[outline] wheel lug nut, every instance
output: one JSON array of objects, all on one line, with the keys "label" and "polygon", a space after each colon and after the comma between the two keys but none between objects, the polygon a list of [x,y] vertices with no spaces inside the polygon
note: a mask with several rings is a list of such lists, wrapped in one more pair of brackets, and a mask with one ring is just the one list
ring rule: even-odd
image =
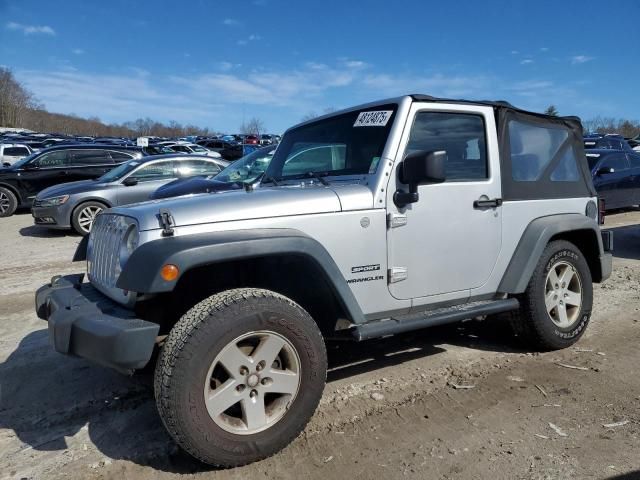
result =
[{"label": "wheel lug nut", "polygon": [[252,399],[256,397],[257,397],[258,393],[255,389],[250,392],[250,398],[252,398]]},{"label": "wheel lug nut", "polygon": [[266,377],[261,380],[261,384],[264,386],[267,386],[271,384],[272,383],[272,379],[268,377]]},{"label": "wheel lug nut", "polygon": [[245,387],[245,385],[243,384],[241,384],[236,387],[236,389],[239,393],[240,392],[244,391]]},{"label": "wheel lug nut", "polygon": [[265,363],[263,360],[256,365],[256,371],[260,371],[264,368],[265,364]]},{"label": "wheel lug nut", "polygon": [[247,368],[243,366],[241,366],[239,371],[241,375],[247,375],[249,372]]}]

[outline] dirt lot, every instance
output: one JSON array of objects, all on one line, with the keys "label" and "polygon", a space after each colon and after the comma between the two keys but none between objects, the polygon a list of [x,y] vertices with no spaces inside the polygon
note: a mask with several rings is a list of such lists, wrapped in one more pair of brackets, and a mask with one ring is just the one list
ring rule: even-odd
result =
[{"label": "dirt lot", "polygon": [[616,230],[616,255],[613,277],[595,290],[594,316],[585,337],[575,347],[564,351],[540,354],[522,350],[500,322],[469,322],[361,344],[329,344],[331,370],[321,406],[304,433],[289,447],[271,459],[236,470],[216,471],[192,460],[171,442],[155,412],[150,377],[139,375],[130,378],[54,352],[48,343],[46,324],[34,316],[33,291],[55,274],[81,271],[84,265],[69,262],[79,237],[54,233],[32,226],[28,213],[0,220],[0,279],[0,478],[106,478],[168,479],[182,475],[204,478],[321,478],[454,478],[471,479],[640,478],[640,378],[637,374],[640,350],[640,211],[611,214],[606,225]]}]

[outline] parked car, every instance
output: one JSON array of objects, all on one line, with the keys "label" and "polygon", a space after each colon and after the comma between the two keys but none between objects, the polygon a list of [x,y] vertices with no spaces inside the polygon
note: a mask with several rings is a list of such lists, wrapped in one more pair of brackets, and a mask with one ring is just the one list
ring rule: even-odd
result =
[{"label": "parked car", "polygon": [[150,194],[160,186],[177,178],[217,174],[229,163],[217,158],[195,155],[173,154],[169,155],[153,156],[131,160],[108,172],[96,180],[67,183],[45,189],[36,196],[32,209],[35,224],[57,229],[66,229],[73,228],[78,234],[85,235],[89,233],[96,215],[108,208],[147,200]]},{"label": "parked car", "polygon": [[251,145],[260,144],[260,140],[258,136],[256,135],[247,135],[244,137],[244,141],[243,143]]},{"label": "parked car", "polygon": [[243,145],[238,143],[234,141],[230,142],[221,139],[219,140],[209,140],[202,145],[212,151],[219,153],[223,159],[227,160],[232,161],[236,160],[244,156]]},{"label": "parked car", "polygon": [[172,144],[165,144],[165,147],[171,148],[174,152],[182,153],[204,155],[209,156],[215,158],[222,158],[221,154],[217,152],[204,147],[201,145],[189,143],[174,143]]},{"label": "parked car", "polygon": [[640,204],[640,152],[604,149],[589,149],[586,154],[594,185],[600,198],[603,199],[607,210],[630,207]]},{"label": "parked car", "polygon": [[625,138],[620,135],[614,134],[598,135],[600,134],[592,134],[584,137],[584,144],[585,150],[600,149],[607,149],[629,151],[633,150]]},{"label": "parked car", "polygon": [[29,155],[35,151],[29,146],[25,144],[13,144],[9,143],[7,144],[0,144],[0,165],[5,166],[9,166],[21,159]]},{"label": "parked car", "polygon": [[275,140],[275,136],[273,135],[267,134],[263,134],[261,135],[260,136],[260,142],[259,140],[260,145],[270,145],[276,143]]},{"label": "parked car", "polygon": [[177,179],[160,187],[151,194],[150,199],[161,199],[190,194],[205,193],[238,189],[244,188],[245,184],[254,184],[259,182],[271,159],[277,146],[269,146],[257,150],[233,163],[217,174],[204,177],[183,178]]},{"label": "parked car", "polygon": [[144,154],[141,149],[134,147],[107,146],[94,144],[88,145],[77,144],[52,147],[36,152],[31,155],[20,160],[9,167],[0,169],[0,217],[12,216],[18,207],[30,207],[37,193],[48,187],[62,183],[74,181],[94,179],[104,174],[115,167],[129,160],[142,157]]}]

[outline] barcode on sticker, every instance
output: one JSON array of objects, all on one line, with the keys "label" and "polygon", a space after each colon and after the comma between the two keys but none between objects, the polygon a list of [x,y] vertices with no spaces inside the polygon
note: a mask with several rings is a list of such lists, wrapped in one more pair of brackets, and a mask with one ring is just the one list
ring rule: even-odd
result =
[{"label": "barcode on sticker", "polygon": [[388,122],[393,112],[394,111],[368,111],[366,112],[361,112],[358,116],[354,124],[354,127],[360,127],[379,126],[384,127]]}]

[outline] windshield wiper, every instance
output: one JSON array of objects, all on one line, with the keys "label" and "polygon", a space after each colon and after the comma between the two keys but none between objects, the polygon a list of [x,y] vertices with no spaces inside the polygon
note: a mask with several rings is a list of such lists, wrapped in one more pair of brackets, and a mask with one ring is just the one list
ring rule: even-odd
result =
[{"label": "windshield wiper", "polygon": [[311,171],[307,172],[306,172],[305,176],[313,178],[317,180],[325,186],[329,186],[329,182],[321,176],[318,172]]},{"label": "windshield wiper", "polygon": [[263,183],[273,183],[275,187],[280,185],[279,183],[274,177],[263,174],[261,179],[260,182]]}]

